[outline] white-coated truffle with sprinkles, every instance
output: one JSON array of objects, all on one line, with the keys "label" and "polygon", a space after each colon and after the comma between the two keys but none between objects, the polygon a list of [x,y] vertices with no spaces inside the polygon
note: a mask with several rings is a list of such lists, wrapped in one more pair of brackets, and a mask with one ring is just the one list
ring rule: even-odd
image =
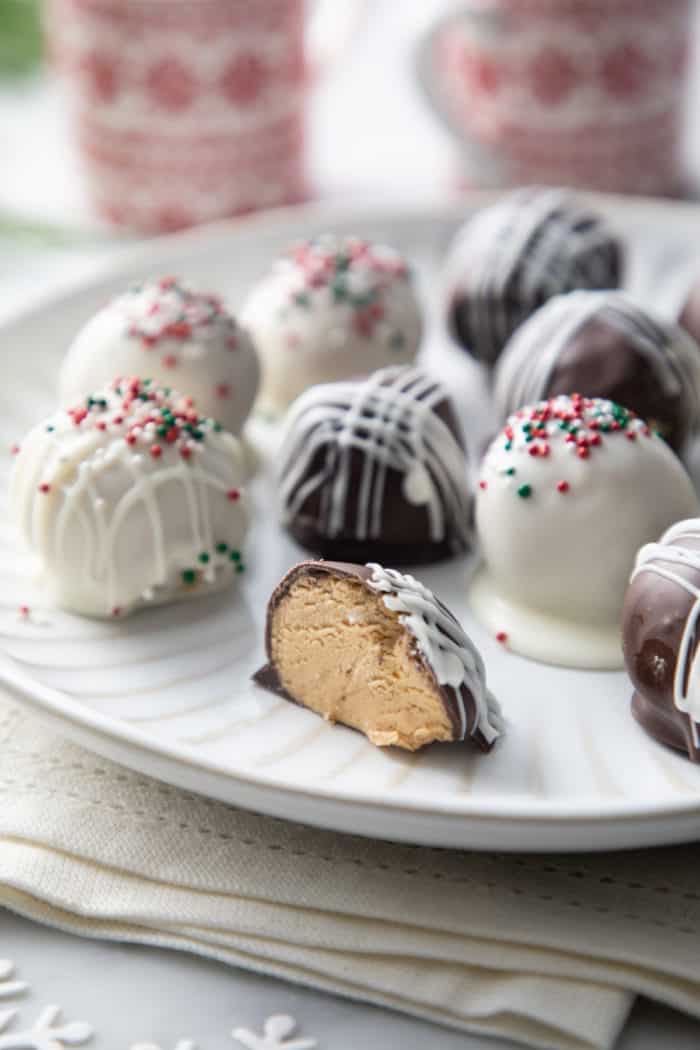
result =
[{"label": "white-coated truffle with sprinkles", "polygon": [[117,375],[137,376],[175,387],[195,400],[200,412],[219,421],[233,434],[239,434],[249,414],[258,389],[260,367],[252,341],[217,295],[194,290],[174,277],[165,277],[157,281],[133,285],[93,316],[78,333],[63,362],[59,380],[60,404],[69,407],[111,381]]},{"label": "white-coated truffle with sprinkles", "polygon": [[361,377],[385,366],[410,364],[416,356],[422,333],[422,317],[410,269],[404,257],[394,249],[361,238],[328,234],[298,244],[274,263],[269,273],[253,288],[240,316],[253,338],[260,356],[263,371],[259,407],[272,415],[281,414],[294,399],[311,385]]},{"label": "white-coated truffle with sprinkles", "polygon": [[674,521],[697,514],[698,501],[688,474],[663,439],[631,412],[611,401],[574,395],[552,398],[516,412],[491,444],[482,464],[476,502],[476,527],[484,564],[471,586],[471,603],[475,612],[495,635],[506,635],[509,647],[529,657],[567,666],[613,668],[622,666],[620,619],[625,590],[638,548],[654,539]]},{"label": "white-coated truffle with sprinkles", "polygon": [[243,569],[242,550],[249,517],[241,484],[246,472],[241,442],[217,423],[198,414],[191,400],[145,379],[119,379],[69,410],[61,410],[33,429],[25,438],[16,456],[10,491],[10,508],[29,546],[41,564],[43,579],[54,602],[73,611],[101,618],[120,617],[142,607],[205,594],[228,585]]}]

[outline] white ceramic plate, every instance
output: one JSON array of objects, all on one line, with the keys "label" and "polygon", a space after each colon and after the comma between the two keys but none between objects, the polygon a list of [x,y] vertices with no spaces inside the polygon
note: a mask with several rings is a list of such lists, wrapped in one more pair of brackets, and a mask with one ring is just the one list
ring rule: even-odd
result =
[{"label": "white ceramic plate", "polygon": [[[509,722],[507,735],[489,756],[478,755],[464,746],[436,746],[417,755],[375,749],[360,735],[322,720],[251,685],[250,675],[263,661],[262,631],[267,595],[282,573],[303,554],[276,526],[273,488],[264,470],[254,485],[255,520],[241,592],[142,613],[120,623],[96,623],[47,607],[5,514],[0,519],[0,674],[10,690],[67,735],[104,756],[182,787],[266,813],[366,835],[463,848],[548,850],[626,847],[690,839],[700,833],[700,768],[650,742],[629,716],[629,684],[623,674],[574,672],[535,664],[509,654],[472,622],[465,601],[466,559],[420,573],[464,622],[484,654],[491,687],[501,700]],[[453,228],[465,212],[398,213],[327,208],[295,210],[171,238],[131,254],[89,284],[72,290],[0,325],[2,474],[10,468],[10,444],[53,406],[57,363],[77,327],[128,281],[171,271],[240,299],[274,254],[298,237],[330,228],[384,237],[408,253],[417,264],[426,301],[433,309],[434,269]],[[607,199],[597,202],[621,228],[630,247],[630,286],[663,309],[673,310],[693,262],[693,244],[700,229],[700,211],[690,206]],[[436,320],[426,352],[427,362],[447,378],[469,430],[479,429],[479,406],[485,400],[474,370],[464,356],[447,346]],[[264,445],[274,444],[274,434],[258,430]]]}]

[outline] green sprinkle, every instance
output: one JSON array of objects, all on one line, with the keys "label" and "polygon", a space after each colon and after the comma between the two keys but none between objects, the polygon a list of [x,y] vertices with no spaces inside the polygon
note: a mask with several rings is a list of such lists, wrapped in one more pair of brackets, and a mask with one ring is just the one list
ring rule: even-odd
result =
[{"label": "green sprinkle", "polygon": [[237,573],[241,573],[245,571],[245,566],[241,563],[239,562],[236,566],[236,571]]},{"label": "green sprinkle", "polygon": [[46,431],[49,432],[53,432],[55,428],[53,425],[47,425],[46,427]]},{"label": "green sprinkle", "polygon": [[206,552],[201,552],[198,557],[199,562],[203,564],[207,564],[210,560],[210,555]]},{"label": "green sprinkle", "polygon": [[507,441],[504,446],[505,450],[507,451],[511,451],[512,447],[512,441]]},{"label": "green sprinkle", "polygon": [[218,423],[220,422],[214,421],[212,425],[212,428],[214,432],[221,432],[223,428],[222,424]]},{"label": "green sprinkle", "polygon": [[512,468],[509,468],[505,471],[506,475],[511,476],[515,475],[516,471],[515,467],[510,467]]},{"label": "green sprinkle", "polygon": [[310,304],[310,298],[308,294],[303,292],[299,292],[294,296],[295,303],[299,306],[304,307],[308,307]]},{"label": "green sprinkle", "polygon": [[196,570],[192,569],[184,569],[181,575],[182,581],[186,584],[190,584],[194,583],[197,577]]},{"label": "green sprinkle", "polygon": [[231,550],[229,557],[233,561],[239,562],[241,557],[240,551],[233,549],[235,550]]},{"label": "green sprinkle", "polygon": [[157,432],[159,436],[165,436],[170,428],[166,425],[161,425],[157,427]]},{"label": "green sprinkle", "polygon": [[223,554],[227,553],[228,549],[228,544],[224,542],[220,542],[216,544],[216,550],[219,554]]},{"label": "green sprinkle", "polygon": [[532,487],[526,483],[519,486],[517,490],[517,493],[520,498],[525,499],[529,498],[532,493]]}]

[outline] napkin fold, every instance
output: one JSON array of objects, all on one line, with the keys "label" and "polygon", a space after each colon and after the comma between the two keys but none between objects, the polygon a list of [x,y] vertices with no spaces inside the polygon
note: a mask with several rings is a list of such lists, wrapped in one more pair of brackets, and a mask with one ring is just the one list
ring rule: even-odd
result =
[{"label": "napkin fold", "polygon": [[173,947],[401,1011],[456,1028],[509,1037],[532,1046],[574,1050],[613,1047],[636,994],[643,993],[700,1017],[700,893],[696,891],[700,847],[593,856],[510,856],[410,847],[326,832],[244,812],[137,775],[70,744],[9,701],[0,698],[0,904],[32,918],[82,935]]}]

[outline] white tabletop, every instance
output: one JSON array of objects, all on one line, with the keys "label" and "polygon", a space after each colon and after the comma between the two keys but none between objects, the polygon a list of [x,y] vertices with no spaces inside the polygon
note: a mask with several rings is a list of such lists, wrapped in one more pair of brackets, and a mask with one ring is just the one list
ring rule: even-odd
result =
[{"label": "white tabletop", "polygon": [[[182,1039],[192,1039],[201,1050],[234,1047],[230,1030],[239,1025],[258,1031],[269,1014],[289,1013],[297,1018],[304,1036],[315,1037],[326,1050],[374,1049],[401,1046],[406,1050],[474,1050],[478,1047],[506,1048],[514,1044],[460,1035],[378,1009],[343,1001],[189,956],[143,948],[90,942],[40,927],[0,910],[0,957],[13,960],[19,976],[31,986],[17,1001],[0,999],[2,1010],[17,1007],[19,1014],[2,1035],[28,1027],[47,1003],[61,1004],[68,1020],[90,1022],[96,1033],[94,1046],[127,1050],[139,1041],[170,1050]],[[449,137],[427,115],[409,71],[415,18],[425,8],[424,0],[375,0],[370,18],[345,61],[313,100],[313,165],[317,184],[326,196],[444,200],[450,192],[451,154]],[[44,77],[0,89],[0,209],[13,208],[40,219],[89,227],[77,170],[66,150],[59,101]],[[49,249],[0,237],[0,314],[56,281],[89,273],[96,257],[112,249],[91,243],[76,248]],[[700,1024],[660,1007],[643,1002],[636,1007],[619,1050],[654,1050],[670,1043],[679,1050],[700,1046]],[[700,171],[700,135],[689,135],[688,154],[694,171]],[[46,170],[52,170],[52,197],[45,199]],[[696,62],[694,82],[700,82],[700,62]],[[691,109],[690,129],[699,124]]]}]

